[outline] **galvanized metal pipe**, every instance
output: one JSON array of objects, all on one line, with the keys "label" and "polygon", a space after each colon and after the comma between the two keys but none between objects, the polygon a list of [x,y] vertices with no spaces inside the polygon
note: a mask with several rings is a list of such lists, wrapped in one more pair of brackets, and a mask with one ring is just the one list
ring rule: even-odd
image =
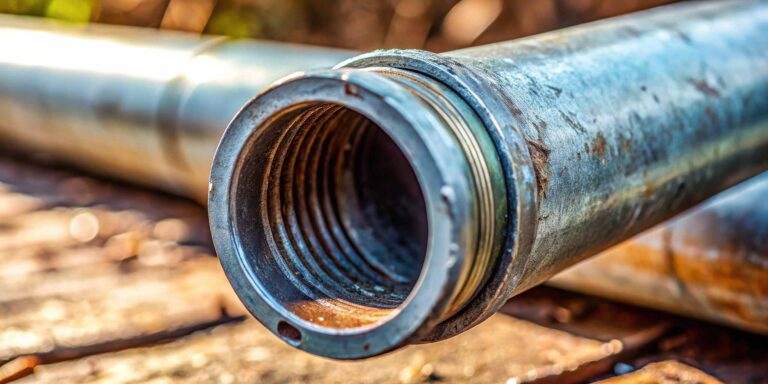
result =
[{"label": "galvanized metal pipe", "polygon": [[562,288],[727,324],[751,331],[768,334],[768,221],[768,173],[764,173],[717,196],[691,211],[572,267],[549,280],[548,284]]},{"label": "galvanized metal pipe", "polygon": [[376,355],[413,342],[437,341],[464,331],[491,315],[510,297],[541,282],[569,266],[627,238],[768,167],[768,3],[756,1],[720,1],[677,5],[524,39],[438,55],[419,51],[378,51],[348,61],[335,70],[302,74],[283,80],[244,107],[227,129],[214,159],[209,196],[209,213],[216,249],[233,286],[252,313],[286,342],[313,353],[336,358],[358,358]]},{"label": "galvanized metal pipe", "polygon": [[299,70],[329,67],[352,55],[348,51],[209,36],[103,25],[75,25],[24,17],[0,16],[0,144],[42,152],[52,158],[69,162],[90,170],[192,197],[202,202],[206,200],[209,169],[217,143],[226,125],[245,102],[279,78]]}]

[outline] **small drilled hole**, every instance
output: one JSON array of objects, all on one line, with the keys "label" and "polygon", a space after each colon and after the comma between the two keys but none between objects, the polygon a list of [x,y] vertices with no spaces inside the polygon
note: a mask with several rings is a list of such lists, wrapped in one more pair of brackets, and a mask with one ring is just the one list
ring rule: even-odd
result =
[{"label": "small drilled hole", "polygon": [[290,343],[295,345],[301,342],[302,337],[301,333],[297,328],[290,324],[284,321],[280,321],[277,326],[278,334]]}]

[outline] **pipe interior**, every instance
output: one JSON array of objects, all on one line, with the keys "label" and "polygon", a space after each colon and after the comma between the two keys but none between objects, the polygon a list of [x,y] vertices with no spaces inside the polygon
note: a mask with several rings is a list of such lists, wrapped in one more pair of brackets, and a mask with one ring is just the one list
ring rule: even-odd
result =
[{"label": "pipe interior", "polygon": [[[257,129],[258,137],[250,148],[249,162],[241,174],[247,175],[239,184],[237,200],[249,202],[250,206],[238,210],[238,228],[264,234],[269,250],[253,252],[254,270],[271,296],[294,314],[308,321],[327,326],[344,328],[369,324],[385,316],[404,302],[416,283],[421,272],[427,250],[428,224],[424,197],[414,170],[402,151],[386,132],[360,113],[337,104],[317,103],[285,111]],[[296,290],[285,290],[285,284],[291,284]]]}]

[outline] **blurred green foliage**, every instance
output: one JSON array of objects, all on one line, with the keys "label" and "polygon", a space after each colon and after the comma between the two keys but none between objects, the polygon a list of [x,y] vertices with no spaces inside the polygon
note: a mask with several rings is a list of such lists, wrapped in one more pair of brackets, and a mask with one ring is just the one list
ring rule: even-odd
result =
[{"label": "blurred green foliage", "polygon": [[50,0],[2,0],[0,3],[0,13],[4,13],[24,15],[45,16],[46,9]]},{"label": "blurred green foliage", "polygon": [[256,11],[251,9],[243,10],[229,8],[220,10],[212,14],[205,29],[206,33],[230,36],[238,38],[254,37],[258,37],[262,35],[262,25]]},{"label": "blurred green foliage", "polygon": [[90,21],[96,5],[96,0],[0,0],[0,13],[48,17],[57,19],[80,22]]},{"label": "blurred green foliage", "polygon": [[45,15],[52,18],[72,21],[83,22],[89,21],[94,9],[94,2],[91,0],[50,0],[46,8]]},{"label": "blurred green foliage", "polygon": [[417,48],[440,51],[511,39],[671,2],[676,0],[376,0],[0,0],[0,13],[40,16],[80,22],[95,22],[170,29],[231,36],[241,38],[247,37],[366,50],[391,47],[402,48]]}]

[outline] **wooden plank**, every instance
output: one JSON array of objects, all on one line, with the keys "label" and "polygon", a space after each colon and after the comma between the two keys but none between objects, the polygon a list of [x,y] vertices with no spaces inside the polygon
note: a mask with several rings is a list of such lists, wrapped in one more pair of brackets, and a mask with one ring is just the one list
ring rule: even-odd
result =
[{"label": "wooden plank", "polygon": [[720,380],[729,383],[768,383],[768,337],[685,318],[546,287],[538,287],[511,300],[502,310],[508,314],[535,322],[540,325],[564,330],[579,335],[600,340],[614,339],[621,342],[623,352],[594,363],[600,368],[592,370],[593,378],[625,374],[658,361],[679,361],[708,373]]},{"label": "wooden plank", "polygon": [[49,169],[22,163],[9,158],[0,158],[0,314],[0,363],[9,362],[0,368],[0,381],[30,370],[28,366],[142,345],[185,334],[238,318],[244,313],[212,254],[204,209],[187,201],[124,186],[101,182],[65,171]]},{"label": "wooden plank", "polygon": [[743,383],[747,384],[768,383],[768,337],[690,320],[681,319],[677,324],[676,331],[664,336],[656,343],[655,348],[633,358],[625,361],[628,367],[642,367],[654,362],[663,361],[679,361],[701,370],[726,383]]},{"label": "wooden plank", "polygon": [[228,297],[228,287],[215,259],[210,258],[187,262],[171,267],[138,268],[134,271],[124,272],[120,265],[55,274],[49,278],[31,279],[45,286],[45,295],[29,299],[0,304],[0,312],[7,314],[0,319],[0,360],[8,360],[24,355],[37,355],[44,362],[117,348],[111,344],[124,344],[128,340],[154,335],[154,339],[181,329],[200,328],[240,314],[230,314],[234,297]]},{"label": "wooden plank", "polygon": [[236,325],[219,327],[211,331],[198,333],[167,345],[94,356],[70,362],[38,367],[33,376],[22,382],[47,383],[94,383],[99,382],[122,383],[157,382],[239,382],[281,383],[302,382],[331,383],[373,383],[438,381],[447,383],[468,381],[513,383],[534,382],[543,378],[556,377],[617,352],[615,343],[603,342],[576,336],[505,316],[496,316],[477,328],[445,342],[412,346],[401,351],[378,358],[359,362],[337,362],[313,356],[287,346],[253,320]]},{"label": "wooden plank", "polygon": [[615,365],[629,358],[633,358],[647,350],[656,341],[670,330],[673,325],[672,319],[660,313],[615,303],[602,299],[572,293],[552,288],[541,286],[530,290],[512,299],[502,308],[500,312],[550,328],[562,330],[573,334],[608,343],[615,352],[588,364],[584,364],[574,370],[567,372],[548,382],[578,382],[610,372]]}]

